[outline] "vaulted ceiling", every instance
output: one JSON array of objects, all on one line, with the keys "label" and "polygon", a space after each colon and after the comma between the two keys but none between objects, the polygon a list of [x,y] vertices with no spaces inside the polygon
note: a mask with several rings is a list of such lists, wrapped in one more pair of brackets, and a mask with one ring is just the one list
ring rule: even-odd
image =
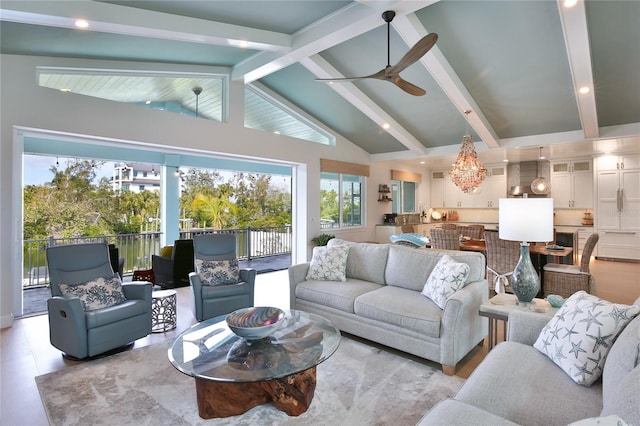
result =
[{"label": "vaulted ceiling", "polygon": [[[533,160],[538,157],[540,145],[548,157],[561,158],[610,152],[640,152],[640,1],[579,1],[572,7],[565,7],[563,1],[463,1],[459,0],[373,1],[292,0],[282,1],[28,1],[1,1],[1,53],[201,65],[227,70],[231,79],[249,83],[258,82],[300,108],[380,160],[423,161],[436,167],[452,162],[465,132],[471,132],[481,159],[486,162]],[[359,76],[375,73],[387,65],[387,27],[380,14],[387,9],[397,12],[390,31],[390,64],[394,64],[421,38],[430,32],[439,34],[437,45],[400,75],[428,92],[423,96],[413,96],[382,80],[358,80],[347,83],[322,84],[314,79]],[[81,31],[73,26],[77,17],[89,20],[89,27]],[[176,97],[192,96],[186,89]],[[589,93],[580,94],[580,87],[588,87]],[[188,80],[183,87],[193,87]]]}]

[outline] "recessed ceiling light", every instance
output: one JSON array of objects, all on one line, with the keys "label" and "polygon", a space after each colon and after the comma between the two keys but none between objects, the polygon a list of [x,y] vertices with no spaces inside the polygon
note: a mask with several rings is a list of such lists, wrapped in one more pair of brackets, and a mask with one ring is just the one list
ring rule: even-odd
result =
[{"label": "recessed ceiling light", "polygon": [[579,91],[580,94],[588,94],[590,92],[590,88],[586,86],[584,86],[580,88]]},{"label": "recessed ceiling light", "polygon": [[388,130],[390,128],[390,124],[388,123],[384,123],[382,126],[383,129]]},{"label": "recessed ceiling light", "polygon": [[565,0],[563,3],[563,4],[565,8],[569,8],[574,7],[577,3],[578,0]]},{"label": "recessed ceiling light", "polygon": [[277,135],[278,135],[282,134],[278,131],[274,131],[273,133]]},{"label": "recessed ceiling light", "polygon": [[240,40],[238,44],[239,47],[243,48],[247,48],[249,45],[248,41],[244,40]]},{"label": "recessed ceiling light", "polygon": [[423,161],[418,162],[421,164],[425,164],[427,162]]},{"label": "recessed ceiling light", "polygon": [[83,19],[77,19],[75,22],[75,26],[78,28],[83,28],[81,29],[87,28],[89,27],[89,23],[87,20]]},{"label": "recessed ceiling light", "polygon": [[510,161],[508,159],[504,159],[502,160],[504,163],[508,163]]},{"label": "recessed ceiling light", "polygon": [[59,90],[63,92],[67,93],[65,92],[70,92],[70,89],[68,88],[62,88]]},{"label": "recessed ceiling light", "polygon": [[145,101],[145,104],[149,105],[151,102],[152,101],[149,100]]}]

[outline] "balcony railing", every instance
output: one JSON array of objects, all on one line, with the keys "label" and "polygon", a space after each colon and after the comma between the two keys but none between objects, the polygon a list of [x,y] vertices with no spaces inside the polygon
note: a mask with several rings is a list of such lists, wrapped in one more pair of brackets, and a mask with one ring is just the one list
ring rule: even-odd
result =
[{"label": "balcony railing", "polygon": [[[46,248],[53,245],[74,244],[105,241],[116,246],[119,250],[119,256],[124,259],[124,275],[132,274],[134,270],[151,269],[151,256],[160,252],[160,232],[146,232],[146,233],[66,238],[53,238],[33,240],[25,240],[23,247],[23,288],[46,285],[49,283],[46,261]],[[236,235],[237,256],[239,260],[249,260],[254,258],[286,254],[291,253],[292,239],[291,225],[276,227],[268,227],[221,230],[209,229],[194,229],[180,232],[180,239],[191,239],[195,234],[216,233],[230,233]]]}]

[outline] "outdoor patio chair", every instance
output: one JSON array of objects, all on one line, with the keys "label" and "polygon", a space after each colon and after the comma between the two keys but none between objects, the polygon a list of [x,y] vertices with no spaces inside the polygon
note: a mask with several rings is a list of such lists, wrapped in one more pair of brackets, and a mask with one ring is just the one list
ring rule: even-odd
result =
[{"label": "outdoor patio chair", "polygon": [[202,234],[195,235],[193,241],[196,262],[196,272],[189,273],[189,279],[191,284],[192,308],[195,318],[200,321],[229,313],[241,308],[254,306],[254,290],[256,274],[256,269],[238,269],[236,250],[236,238],[234,234]]},{"label": "outdoor patio chair", "polygon": [[46,252],[52,297],[47,302],[49,318],[50,340],[52,345],[62,351],[68,357],[81,359],[98,355],[126,345],[151,333],[152,288],[149,282],[132,282],[120,285],[118,277],[116,282],[110,278],[117,277],[111,266],[108,246],[105,242],[54,246],[48,247]]},{"label": "outdoor patio chair", "polygon": [[152,267],[155,278],[155,284],[165,289],[169,289],[181,287],[185,287],[189,285],[189,274],[195,270],[194,265],[194,255],[193,240],[189,239],[183,240],[175,240],[172,251],[171,258],[168,258],[156,255],[152,255]]}]

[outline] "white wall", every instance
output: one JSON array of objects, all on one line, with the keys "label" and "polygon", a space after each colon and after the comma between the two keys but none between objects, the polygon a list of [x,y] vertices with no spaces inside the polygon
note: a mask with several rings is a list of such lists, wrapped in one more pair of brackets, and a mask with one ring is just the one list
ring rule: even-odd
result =
[{"label": "white wall", "polygon": [[[10,326],[15,306],[20,299],[15,281],[20,277],[21,263],[21,228],[18,221],[21,217],[21,171],[20,152],[14,152],[14,132],[15,128],[38,129],[65,134],[96,137],[119,143],[142,143],[157,146],[160,150],[178,147],[195,152],[222,153],[257,159],[272,159],[300,166],[297,171],[305,184],[294,189],[296,199],[307,204],[294,206],[294,226],[297,232],[294,262],[308,260],[310,250],[309,239],[320,233],[319,210],[319,157],[363,164],[370,164],[370,155],[338,134],[336,146],[327,146],[243,127],[243,86],[239,83],[231,83],[229,119],[224,123],[201,119],[39,87],[36,78],[36,66],[118,69],[155,70],[178,72],[209,72],[206,67],[182,66],[85,60],[60,58],[1,55],[0,60],[1,131],[0,136],[0,237],[0,317],[0,327]],[[340,236],[354,240],[374,240],[375,227],[388,207],[377,201],[377,184],[390,181],[390,166],[386,164],[371,164],[371,176],[368,181],[367,196],[368,226],[344,233],[337,231]]]}]

